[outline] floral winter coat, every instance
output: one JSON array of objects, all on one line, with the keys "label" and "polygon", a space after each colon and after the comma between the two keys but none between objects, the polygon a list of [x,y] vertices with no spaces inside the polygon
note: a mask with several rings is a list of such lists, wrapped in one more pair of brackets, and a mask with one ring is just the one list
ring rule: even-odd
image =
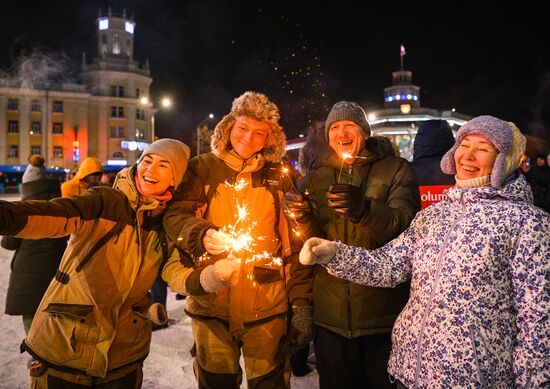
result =
[{"label": "floral winter coat", "polygon": [[457,186],[447,190],[448,199],[435,204],[418,213],[408,230],[383,247],[373,251],[337,244],[337,256],[326,266],[331,274],[354,282],[383,287],[394,286],[412,277],[410,299],[395,324],[392,336],[392,350],[388,372],[410,388],[513,388],[549,387],[550,383],[550,327],[548,316],[550,309],[549,277],[550,271],[550,215],[532,205],[531,191],[524,177],[520,176],[500,189],[492,187],[462,189]]}]

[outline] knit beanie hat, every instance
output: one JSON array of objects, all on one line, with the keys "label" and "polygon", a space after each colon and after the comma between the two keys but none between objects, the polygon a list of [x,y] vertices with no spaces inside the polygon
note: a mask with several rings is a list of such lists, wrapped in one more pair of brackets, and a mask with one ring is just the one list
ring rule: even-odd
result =
[{"label": "knit beanie hat", "polygon": [[44,165],[45,160],[42,156],[38,155],[31,155],[28,159],[29,164],[28,164],[26,169],[22,177],[22,183],[26,183],[28,182],[42,180],[47,178],[46,169]]},{"label": "knit beanie hat", "polygon": [[526,139],[514,123],[504,121],[495,117],[487,115],[483,115],[472,119],[466,123],[459,129],[454,146],[444,155],[441,161],[441,168],[444,173],[449,174],[456,174],[456,169],[454,155],[459,145],[466,135],[473,134],[478,134],[483,136],[491,142],[498,152],[491,174],[491,187],[500,188],[505,179],[518,168],[526,146]]},{"label": "knit beanie hat", "polygon": [[174,187],[177,188],[183,179],[187,166],[190,155],[190,148],[182,142],[174,139],[166,138],[162,138],[149,145],[143,152],[137,163],[141,162],[146,155],[157,154],[168,160],[172,167],[174,176]]},{"label": "knit beanie hat", "polygon": [[369,136],[371,130],[365,112],[361,106],[354,102],[345,101],[341,101],[334,104],[334,105],[329,113],[325,123],[325,136],[328,141],[328,131],[330,127],[334,122],[342,120],[348,120],[352,121],[362,128],[365,133]]}]

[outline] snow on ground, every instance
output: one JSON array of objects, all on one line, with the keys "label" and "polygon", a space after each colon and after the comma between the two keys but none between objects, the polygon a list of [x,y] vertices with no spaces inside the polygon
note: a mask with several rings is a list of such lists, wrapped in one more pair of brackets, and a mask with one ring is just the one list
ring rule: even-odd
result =
[{"label": "snow on ground", "polygon": [[[176,321],[167,328],[153,332],[150,354],[144,363],[144,376],[143,389],[192,389],[197,388],[192,366],[193,361],[189,352],[193,344],[190,319],[184,312],[184,300],[175,300],[175,293],[169,293],[167,307],[170,319]],[[0,359],[2,367],[0,371],[0,389],[19,389],[28,387],[28,372],[25,365],[30,355],[19,353],[19,347],[24,336],[22,321],[20,316],[11,316],[3,314],[10,270],[10,263],[13,253],[0,247],[0,308],[1,312],[0,329]],[[315,370],[304,377],[292,377],[291,386],[295,389],[313,389],[318,388],[318,376]],[[0,199],[18,200],[18,196],[10,195],[2,195]],[[246,382],[241,386],[246,388]]]}]

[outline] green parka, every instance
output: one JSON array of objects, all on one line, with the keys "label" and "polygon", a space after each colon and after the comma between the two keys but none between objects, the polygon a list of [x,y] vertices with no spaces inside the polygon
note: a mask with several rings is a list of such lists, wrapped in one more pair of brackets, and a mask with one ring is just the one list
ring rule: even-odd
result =
[{"label": "green parka", "polygon": [[[309,196],[314,202],[314,214],[327,239],[340,241],[349,245],[374,249],[382,246],[397,236],[407,228],[420,207],[420,201],[416,176],[409,162],[393,155],[389,149],[384,149],[377,138],[369,138],[366,142],[366,148],[360,153],[360,157],[349,169],[335,153],[331,152],[324,166],[313,170],[306,177],[306,185]],[[332,276],[322,267],[318,267],[315,272],[313,292],[315,324],[349,338],[372,334],[390,332],[396,318],[408,300],[409,283],[401,285],[394,289],[369,287],[342,280]],[[336,183],[346,183],[361,187],[370,204],[362,220],[357,224],[352,223],[345,216],[335,213],[327,204],[326,194],[330,186]]]},{"label": "green parka", "polygon": [[[53,199],[49,201],[0,202],[0,234],[11,235],[26,239],[51,238],[72,235],[56,275],[45,294],[23,346],[28,352],[54,367],[103,378],[108,371],[145,359],[148,354],[151,335],[151,323],[146,315],[150,302],[149,291],[158,273],[163,257],[158,231],[161,227],[159,201],[140,196],[135,188],[133,168],[127,168],[119,173],[113,188],[97,187],[80,196]],[[113,228],[121,229],[97,250],[93,247]],[[172,249],[171,256],[177,260],[178,252]]]}]

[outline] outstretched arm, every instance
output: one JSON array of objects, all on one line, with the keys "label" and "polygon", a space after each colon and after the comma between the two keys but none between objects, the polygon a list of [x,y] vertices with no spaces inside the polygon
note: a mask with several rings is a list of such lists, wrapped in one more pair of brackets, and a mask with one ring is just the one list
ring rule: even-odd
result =
[{"label": "outstretched arm", "polygon": [[339,242],[330,241],[319,238],[312,238],[306,241],[300,253],[300,261],[305,264],[321,264],[326,267],[331,275],[360,284],[378,287],[393,287],[412,278],[412,263],[414,255],[422,238],[419,234],[421,219],[417,217],[408,229],[395,239],[384,246],[375,250],[368,250],[362,247],[349,246]]},{"label": "outstretched arm", "polygon": [[0,234],[27,239],[56,238],[66,236],[78,230],[85,221],[95,219],[109,207],[114,207],[121,202],[108,201],[108,197],[125,196],[109,188],[104,188],[113,192],[107,193],[99,189],[94,189],[82,195],[66,198],[56,198],[48,201],[44,200],[19,201],[15,202],[0,201]]}]

